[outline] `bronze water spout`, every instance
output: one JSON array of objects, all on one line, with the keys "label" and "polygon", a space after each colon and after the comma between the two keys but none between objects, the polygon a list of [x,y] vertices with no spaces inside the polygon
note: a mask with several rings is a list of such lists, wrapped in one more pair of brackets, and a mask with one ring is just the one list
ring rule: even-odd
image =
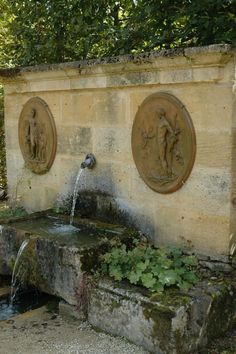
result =
[{"label": "bronze water spout", "polygon": [[95,166],[96,162],[95,156],[91,153],[90,153],[86,155],[85,159],[81,164],[81,168],[83,169],[87,168],[91,169]]}]

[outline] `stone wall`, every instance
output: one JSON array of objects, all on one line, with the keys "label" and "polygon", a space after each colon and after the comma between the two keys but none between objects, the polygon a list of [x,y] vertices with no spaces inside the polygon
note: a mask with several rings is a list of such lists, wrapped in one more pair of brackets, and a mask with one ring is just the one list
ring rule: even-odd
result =
[{"label": "stone wall", "polygon": [[[168,51],[100,60],[24,68],[18,71],[2,70],[0,74],[5,86],[5,117],[8,185],[10,200],[13,204],[18,203],[31,212],[50,208],[73,193],[73,187],[78,169],[86,154],[91,152],[96,156],[97,164],[94,170],[86,170],[82,177],[80,191],[87,190],[109,195],[122,214],[128,216],[129,220],[144,232],[150,235],[156,245],[174,243],[183,245],[203,254],[225,258],[234,248],[236,191],[235,178],[236,174],[235,153],[236,124],[234,83],[235,77],[235,52],[229,45],[215,45],[207,47]],[[131,134],[133,122],[138,108],[146,97],[156,92],[165,92],[174,95],[184,104],[192,119],[196,132],[197,148],[196,159],[190,176],[183,187],[171,194],[159,194],[150,189],[139,176],[133,160],[131,148]],[[35,175],[25,168],[18,140],[18,119],[24,104],[35,95],[47,102],[55,120],[58,139],[56,158],[49,172],[43,175]]]}]

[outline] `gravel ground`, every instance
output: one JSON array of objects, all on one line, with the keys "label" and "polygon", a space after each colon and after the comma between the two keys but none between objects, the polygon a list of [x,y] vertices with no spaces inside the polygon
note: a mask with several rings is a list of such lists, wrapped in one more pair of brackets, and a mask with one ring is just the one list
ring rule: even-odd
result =
[{"label": "gravel ground", "polygon": [[118,338],[93,330],[88,323],[80,323],[72,320],[66,321],[59,316],[48,312],[47,307],[42,308],[30,311],[22,315],[17,316],[5,321],[0,321],[0,354],[147,354],[148,352],[128,342],[124,339]]},{"label": "gravel ground", "polygon": [[[33,310],[17,316],[5,321],[0,321],[0,354],[148,354],[148,352],[124,339],[116,337],[96,331],[86,322],[81,323],[77,321],[67,320],[58,315],[48,311],[47,307],[44,306],[38,309]],[[209,348],[194,354],[236,354],[236,330],[235,330],[212,342]]]}]

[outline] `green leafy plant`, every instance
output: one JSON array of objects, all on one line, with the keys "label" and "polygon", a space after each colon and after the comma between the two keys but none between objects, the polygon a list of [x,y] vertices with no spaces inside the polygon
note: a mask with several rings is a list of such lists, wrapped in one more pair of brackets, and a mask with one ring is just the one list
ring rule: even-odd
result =
[{"label": "green leafy plant", "polygon": [[28,215],[26,211],[21,207],[17,207],[15,208],[7,208],[4,210],[0,210],[0,219],[16,217],[23,217],[27,215]]},{"label": "green leafy plant", "polygon": [[52,211],[56,214],[68,214],[69,212],[68,208],[66,207],[56,206],[52,208]]},{"label": "green leafy plant", "polygon": [[235,0],[163,0],[159,1],[153,0],[59,0],[55,1],[47,0],[0,0],[0,67],[10,67],[18,65],[34,65],[38,63],[48,63],[104,57],[114,55],[138,53],[145,51],[219,43],[236,43],[236,23]]},{"label": "green leafy plant", "polygon": [[186,256],[180,248],[176,247],[161,248],[157,249],[151,246],[135,240],[135,246],[128,250],[125,244],[114,247],[108,252],[102,256],[101,271],[102,274],[106,274],[118,281],[126,279],[133,284],[141,285],[153,292],[163,291],[165,287],[176,286],[181,289],[188,289],[198,281],[198,278],[196,274],[197,264],[197,260],[195,256]]}]

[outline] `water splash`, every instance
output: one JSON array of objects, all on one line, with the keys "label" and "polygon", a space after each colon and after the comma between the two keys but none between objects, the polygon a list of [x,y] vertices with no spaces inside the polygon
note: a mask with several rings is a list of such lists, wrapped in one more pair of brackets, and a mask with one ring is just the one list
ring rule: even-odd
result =
[{"label": "water splash", "polygon": [[73,223],[74,218],[75,208],[77,197],[78,192],[79,188],[79,181],[81,176],[84,169],[82,168],[80,168],[78,172],[75,184],[73,196],[73,200],[72,205],[70,217],[70,225],[74,224]]},{"label": "water splash", "polygon": [[13,270],[11,282],[11,286],[10,301],[10,305],[12,305],[15,299],[17,291],[18,291],[19,287],[20,286],[16,286],[17,284],[17,280],[20,273],[21,269],[20,265],[21,257],[27,246],[29,242],[29,240],[24,240],[22,243],[18,252],[17,255]]},{"label": "water splash", "polygon": [[78,227],[71,225],[73,224],[64,223],[60,220],[55,220],[57,221],[54,221],[52,226],[48,228],[47,232],[50,236],[50,234],[55,235],[63,235],[69,233],[74,233],[79,231],[80,230]]}]

